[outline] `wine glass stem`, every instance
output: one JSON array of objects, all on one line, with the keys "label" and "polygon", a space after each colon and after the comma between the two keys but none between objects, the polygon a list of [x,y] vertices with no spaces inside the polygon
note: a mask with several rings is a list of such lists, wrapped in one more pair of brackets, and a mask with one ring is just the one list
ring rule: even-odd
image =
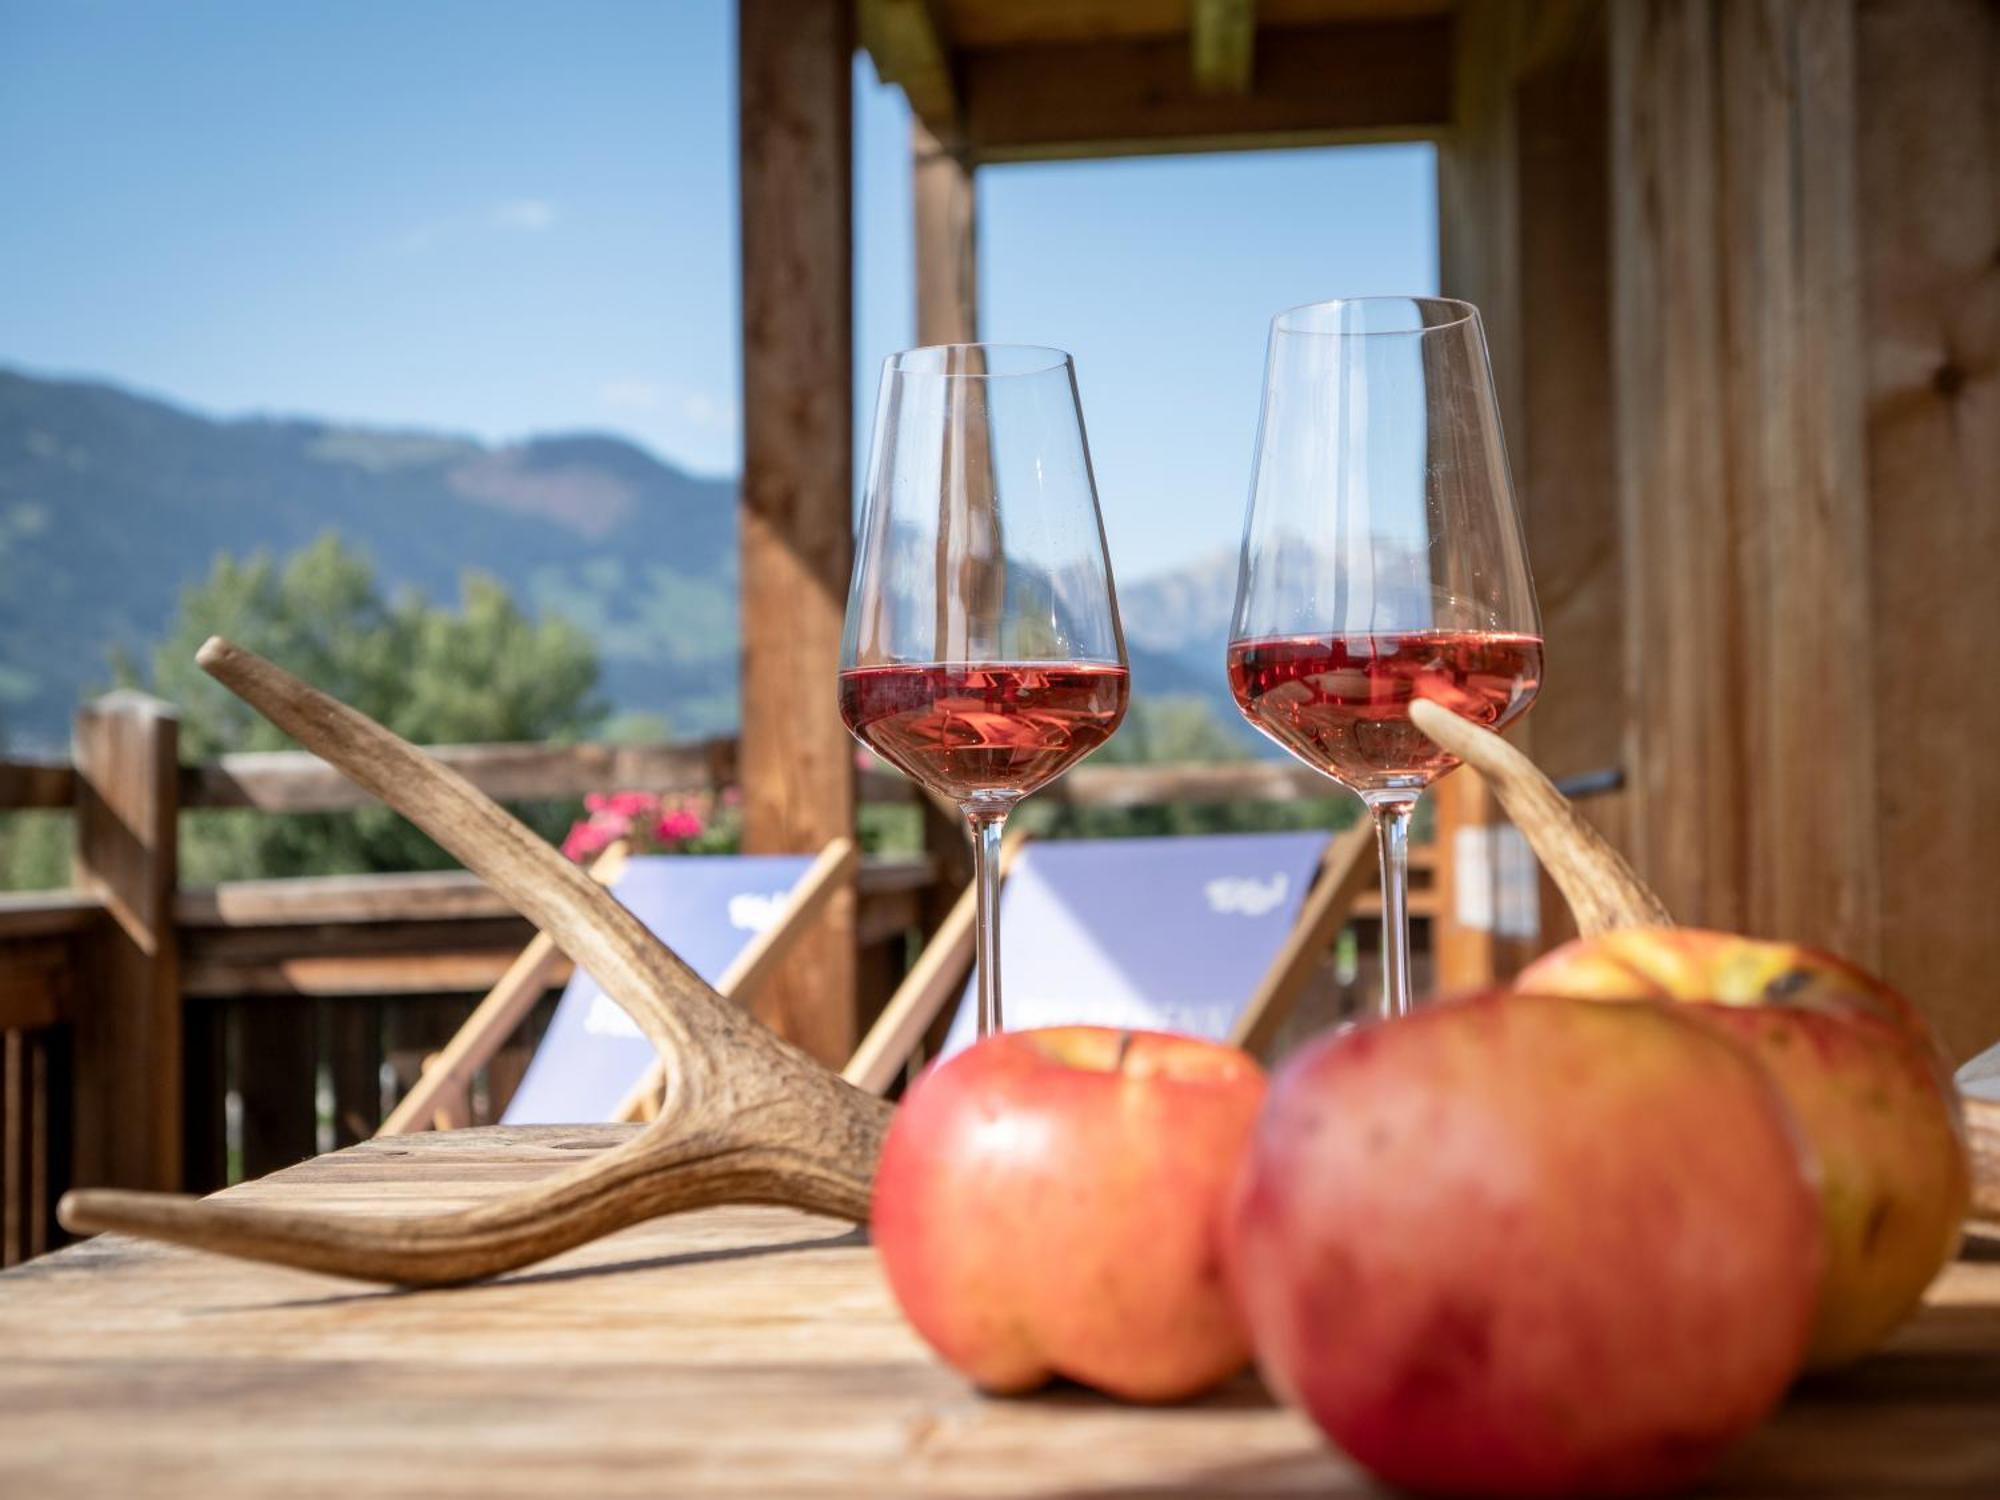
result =
[{"label": "wine glass stem", "polygon": [[972,830],[974,849],[974,873],[976,893],[976,960],[978,992],[977,1036],[983,1038],[1003,1030],[1000,985],[999,906],[1000,849],[1007,809],[969,806],[964,809]]},{"label": "wine glass stem", "polygon": [[1414,799],[1370,803],[1370,809],[1375,821],[1379,853],[1382,921],[1383,1013],[1387,1019],[1409,1014],[1412,1008],[1407,894],[1408,884],[1407,845],[1408,830]]}]

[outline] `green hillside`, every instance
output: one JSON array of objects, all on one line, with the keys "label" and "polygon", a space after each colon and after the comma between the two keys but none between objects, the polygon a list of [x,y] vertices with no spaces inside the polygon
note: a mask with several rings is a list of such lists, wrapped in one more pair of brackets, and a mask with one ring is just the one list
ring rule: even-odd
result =
[{"label": "green hillside", "polygon": [[11,746],[46,749],[63,743],[74,703],[106,682],[112,649],[141,655],[164,631],[182,586],[207,575],[218,554],[291,553],[331,530],[372,558],[385,582],[454,600],[464,569],[487,571],[530,609],[560,613],[587,629],[603,652],[603,692],[619,710],[663,716],[677,734],[715,733],[736,721],[735,484],[685,475],[618,437],[577,434],[500,447],[434,434],[359,429],[291,419],[214,420],[104,384],[42,379],[0,369],[0,723]]}]

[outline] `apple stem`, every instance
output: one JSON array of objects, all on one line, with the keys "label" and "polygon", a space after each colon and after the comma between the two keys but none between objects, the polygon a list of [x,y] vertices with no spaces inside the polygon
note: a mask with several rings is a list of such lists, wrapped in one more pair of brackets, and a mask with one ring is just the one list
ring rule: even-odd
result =
[{"label": "apple stem", "polygon": [[1122,1073],[1128,1055],[1135,1038],[1133,1032],[1129,1029],[1120,1031],[1118,1046],[1114,1063],[1114,1071]]}]

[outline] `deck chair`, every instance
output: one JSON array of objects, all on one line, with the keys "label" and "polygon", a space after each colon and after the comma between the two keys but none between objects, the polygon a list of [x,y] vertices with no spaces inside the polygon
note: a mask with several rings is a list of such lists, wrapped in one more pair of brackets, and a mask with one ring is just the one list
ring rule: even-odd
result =
[{"label": "deck chair", "polygon": [[[1317,833],[1188,836],[1005,844],[1002,853],[1002,967],[1008,1025],[1024,1027],[1079,1021],[1185,1031],[1228,1040],[1260,1054],[1268,1049],[1322,955],[1373,876],[1373,832],[1365,821],[1331,839]],[[956,996],[959,1004],[942,1050],[947,1056],[972,1040],[976,1010],[972,964],[974,905],[966,892],[843,1070],[848,1082],[881,1094],[898,1077],[946,1003]]]},{"label": "deck chair", "polygon": [[[817,856],[629,855],[614,847],[590,871],[719,992],[747,1005],[833,894],[849,882],[859,857],[851,839],[831,841]],[[537,1050],[502,1117],[502,1123],[583,1123],[647,1117],[658,1089],[656,1052],[636,1026],[581,968],[572,974]],[[466,1093],[474,1074],[494,1056],[547,988],[562,959],[551,940],[539,933],[443,1050],[428,1062],[420,1078],[377,1132],[383,1136],[467,1123]]]},{"label": "deck chair", "polygon": [[1961,1092],[1969,1096],[2000,1104],[2000,1043],[1968,1061],[1957,1071],[1956,1080]]}]

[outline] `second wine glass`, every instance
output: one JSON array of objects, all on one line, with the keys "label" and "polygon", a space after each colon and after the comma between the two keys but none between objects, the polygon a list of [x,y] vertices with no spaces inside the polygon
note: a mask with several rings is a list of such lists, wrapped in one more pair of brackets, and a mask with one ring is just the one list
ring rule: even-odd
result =
[{"label": "second wine glass", "polygon": [[974,836],[980,1036],[1002,1027],[998,923],[998,851],[1005,820],[1017,802],[1073,765],[1112,735],[1126,710],[1128,669],[1072,363],[1061,351],[1026,346],[963,344],[909,350],[887,360],[881,382],[846,619],[839,685],[843,720],[861,744],[964,812]]},{"label": "second wine glass", "polygon": [[1489,728],[1506,724],[1530,706],[1543,675],[1539,615],[1509,475],[1481,321],[1471,304],[1448,299],[1390,297],[1341,300],[1292,309],[1273,320],[1255,469],[1227,664],[1234,697],[1248,721],[1296,757],[1361,795],[1375,819],[1380,847],[1385,1011],[1394,1016],[1410,1009],[1406,844],[1410,815],[1424,787],[1458,765],[1409,722],[1409,702],[1423,696]]}]

